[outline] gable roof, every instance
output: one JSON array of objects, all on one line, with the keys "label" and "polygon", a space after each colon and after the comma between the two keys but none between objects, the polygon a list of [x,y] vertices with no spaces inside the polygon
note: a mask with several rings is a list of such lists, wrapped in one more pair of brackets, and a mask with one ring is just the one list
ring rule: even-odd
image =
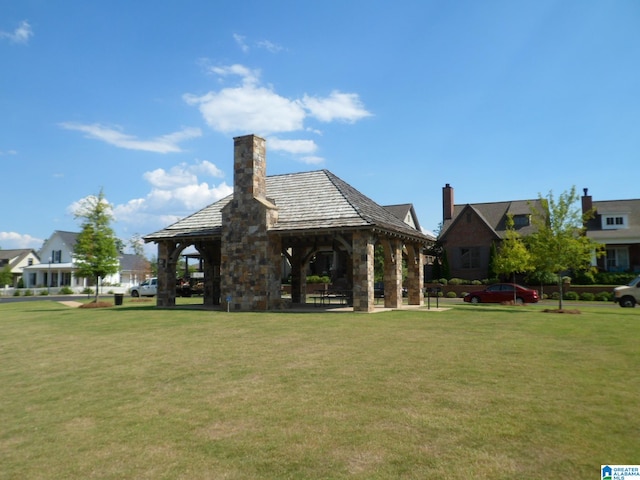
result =
[{"label": "gable roof", "polygon": [[127,271],[142,270],[146,269],[150,267],[150,262],[143,256],[135,254],[128,254],[122,253],[118,255],[119,259],[119,265],[121,271]]},{"label": "gable roof", "polygon": [[[278,221],[269,231],[294,234],[326,232],[332,230],[371,228],[402,235],[424,242],[431,239],[419,231],[409,226],[391,212],[373,201],[344,181],[327,170],[320,170],[308,172],[278,175],[266,177],[267,197],[278,207]],[[233,199],[232,194],[161,230],[143,237],[147,242],[166,239],[197,238],[220,235],[222,230],[222,209]]]},{"label": "gable roof", "polygon": [[[539,198],[534,200],[524,200],[454,205],[454,209],[452,218],[444,221],[440,235],[443,238],[455,222],[460,218],[460,214],[466,209],[471,209],[488,227],[498,238],[504,238],[506,231],[506,222],[508,214],[517,215],[531,215],[531,207],[537,208],[541,207]],[[520,227],[516,226],[516,230],[520,235],[525,236],[535,231],[535,227],[529,221],[529,225]]]},{"label": "gable roof", "polygon": [[4,264],[12,266],[18,263],[30,254],[33,254],[37,259],[38,257],[36,253],[33,249],[0,249],[0,264]]},{"label": "gable roof", "polygon": [[[640,239],[640,199],[631,199],[627,200],[593,201],[593,207],[597,214],[587,222],[587,236],[597,241],[605,243],[617,240],[625,240],[636,242]],[[628,228],[618,229],[603,229],[601,215],[627,215],[628,221]]]}]

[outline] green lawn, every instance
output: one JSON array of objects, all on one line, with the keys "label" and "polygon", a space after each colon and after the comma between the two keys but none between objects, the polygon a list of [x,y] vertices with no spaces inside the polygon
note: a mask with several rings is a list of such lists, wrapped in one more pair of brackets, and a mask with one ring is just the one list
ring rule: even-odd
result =
[{"label": "green lawn", "polygon": [[0,478],[5,479],[402,479],[491,479],[598,478],[601,464],[640,464],[640,310],[588,306],[578,315],[543,313],[540,305],[521,307],[456,305],[446,312],[408,311],[372,314],[336,313],[232,313],[185,309],[157,310],[149,303],[133,303],[127,298],[124,306],[105,309],[74,309],[49,301],[0,305]]}]

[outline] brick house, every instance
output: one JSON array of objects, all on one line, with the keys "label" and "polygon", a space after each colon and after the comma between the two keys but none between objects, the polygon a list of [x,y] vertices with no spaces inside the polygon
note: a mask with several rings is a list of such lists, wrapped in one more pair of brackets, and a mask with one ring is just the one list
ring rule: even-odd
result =
[{"label": "brick house", "polygon": [[[506,221],[509,214],[513,215],[515,229],[523,238],[536,230],[531,221],[531,208],[541,209],[540,199],[467,204],[454,204],[454,188],[447,184],[442,189],[443,221],[439,239],[446,251],[450,269],[450,277],[461,278],[468,280],[479,280],[487,278],[492,243],[500,244],[506,233]],[[593,201],[586,188],[581,199],[582,214],[594,208],[596,215],[586,223],[586,235],[597,242],[605,245],[606,256],[593,261],[601,271],[640,271],[640,200]]]},{"label": "brick house", "polygon": [[331,264],[326,266],[333,281],[343,286],[355,311],[374,311],[374,249],[377,243],[383,245],[385,253],[385,307],[399,307],[402,303],[402,258],[407,258],[408,274],[407,283],[409,304],[422,305],[424,249],[434,240],[386,208],[379,205],[327,170],[272,176],[266,176],[266,141],[254,134],[234,138],[234,193],[227,197],[157,232],[145,236],[144,241],[158,244],[158,306],[170,307],[175,305],[176,264],[181,253],[186,247],[195,246],[204,262],[204,305],[222,305],[233,310],[264,310],[279,309],[286,305],[281,296],[282,262],[285,257],[291,265],[291,304],[305,304],[307,295],[306,274],[309,264],[321,253],[330,253]]},{"label": "brick house", "polygon": [[468,280],[481,280],[487,278],[492,244],[501,242],[506,233],[506,222],[508,215],[513,215],[515,229],[523,237],[535,231],[531,221],[531,207],[540,208],[540,199],[454,205],[454,189],[447,183],[442,191],[443,199],[443,221],[439,238],[446,252],[449,264],[450,277]]}]

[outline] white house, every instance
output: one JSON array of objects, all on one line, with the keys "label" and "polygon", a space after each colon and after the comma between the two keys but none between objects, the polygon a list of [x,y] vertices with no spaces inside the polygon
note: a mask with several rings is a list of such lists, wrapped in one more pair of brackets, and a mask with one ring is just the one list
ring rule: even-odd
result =
[{"label": "white house", "polygon": [[[69,287],[74,290],[78,291],[93,285],[93,280],[75,275],[77,268],[74,261],[74,248],[79,234],[75,232],[55,231],[45,242],[39,253],[40,263],[24,267],[23,272],[24,288],[41,288],[46,287],[50,288]],[[121,287],[130,287],[146,277],[149,272],[149,263],[145,258],[135,255],[121,254],[119,258],[120,268],[118,272],[101,280],[103,285],[117,285]]]},{"label": "white house", "polygon": [[[40,263],[40,261],[36,253],[33,249],[8,249],[6,250],[0,250],[0,269],[8,268],[12,275],[12,281],[9,287],[17,287],[22,276],[24,268],[33,265]],[[0,286],[4,287],[5,285]]]}]

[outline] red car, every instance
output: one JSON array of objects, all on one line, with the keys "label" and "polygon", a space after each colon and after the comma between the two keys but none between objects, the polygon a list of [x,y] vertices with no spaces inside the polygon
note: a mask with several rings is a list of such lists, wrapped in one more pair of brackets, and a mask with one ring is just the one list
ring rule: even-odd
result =
[{"label": "red car", "polygon": [[499,283],[488,286],[485,290],[468,293],[463,300],[472,303],[493,303],[512,302],[515,300],[515,304],[534,303],[539,301],[538,291],[515,284],[509,283]]}]

